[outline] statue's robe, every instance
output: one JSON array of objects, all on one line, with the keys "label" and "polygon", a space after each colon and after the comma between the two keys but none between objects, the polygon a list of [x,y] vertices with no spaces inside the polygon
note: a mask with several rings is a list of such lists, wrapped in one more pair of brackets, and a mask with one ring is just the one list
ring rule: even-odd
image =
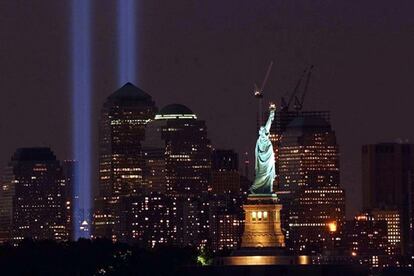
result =
[{"label": "statue's robe", "polygon": [[269,133],[264,135],[260,135],[258,139],[256,144],[255,155],[255,171],[256,173],[254,182],[249,191],[253,194],[271,194],[273,189],[273,182],[276,176],[275,169],[275,160],[273,148],[272,144],[269,138]]}]

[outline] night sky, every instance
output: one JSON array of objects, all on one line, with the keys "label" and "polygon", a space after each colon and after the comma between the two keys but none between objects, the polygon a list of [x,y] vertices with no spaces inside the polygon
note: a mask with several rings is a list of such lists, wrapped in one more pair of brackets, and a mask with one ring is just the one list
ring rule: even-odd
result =
[{"label": "night sky", "polygon": [[[414,1],[367,1],[345,0],[317,1],[245,0],[173,1],[147,0],[137,2],[137,67],[139,72],[136,85],[151,94],[159,108],[170,103],[181,103],[187,105],[202,119],[206,120],[212,142],[215,148],[233,148],[240,153],[246,151],[253,152],[256,135],[256,104],[252,95],[253,83],[263,78],[267,65],[271,59],[276,60],[265,91],[266,102],[278,99],[287,91],[291,91],[305,66],[313,63],[315,67],[305,104],[304,110],[330,110],[341,151],[341,182],[347,193],[347,210],[349,216],[360,208],[360,150],[362,144],[402,140],[414,141],[414,130],[412,126],[414,94]],[[70,1],[66,0],[0,0],[0,166],[6,165],[16,147],[29,146],[51,146],[60,159],[71,159],[71,70]],[[97,153],[97,133],[99,110],[105,98],[117,88],[117,65],[116,0],[94,0],[93,5],[93,114],[94,136],[92,140]]]}]

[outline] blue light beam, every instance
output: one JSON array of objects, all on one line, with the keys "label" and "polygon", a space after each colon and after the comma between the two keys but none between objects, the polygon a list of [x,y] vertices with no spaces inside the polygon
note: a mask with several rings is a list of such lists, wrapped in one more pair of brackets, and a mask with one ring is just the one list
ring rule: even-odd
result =
[{"label": "blue light beam", "polygon": [[90,238],[89,227],[86,226],[85,221],[90,225],[91,219],[90,212],[91,214],[91,28],[90,15],[91,7],[90,0],[72,0],[72,20],[71,24],[72,30],[72,91],[73,95],[72,104],[73,143],[72,147],[74,159],[77,161],[73,191],[73,215],[74,239],[85,238]]},{"label": "blue light beam", "polygon": [[118,0],[118,85],[121,86],[127,82],[132,82],[133,84],[136,80],[136,39],[135,4],[135,0]]}]

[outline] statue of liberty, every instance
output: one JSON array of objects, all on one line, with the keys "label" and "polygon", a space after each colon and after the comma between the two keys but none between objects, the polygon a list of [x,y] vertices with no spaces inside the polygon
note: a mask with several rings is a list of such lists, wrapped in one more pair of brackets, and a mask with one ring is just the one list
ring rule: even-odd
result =
[{"label": "statue of liberty", "polygon": [[275,105],[271,103],[269,117],[265,125],[260,127],[259,132],[259,136],[256,143],[255,154],[255,179],[253,184],[250,189],[251,194],[264,195],[268,195],[272,194],[273,187],[273,183],[276,176],[275,169],[275,160],[273,148],[272,144],[269,138],[270,132],[270,128],[275,115]]}]

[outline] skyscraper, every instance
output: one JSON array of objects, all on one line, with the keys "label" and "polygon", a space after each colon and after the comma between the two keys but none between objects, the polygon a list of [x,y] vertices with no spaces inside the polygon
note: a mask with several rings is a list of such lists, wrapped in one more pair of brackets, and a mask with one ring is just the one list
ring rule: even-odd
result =
[{"label": "skyscraper", "polygon": [[225,150],[215,149],[212,155],[212,168],[211,172],[212,176],[211,180],[212,186],[211,196],[209,198],[209,230],[210,234],[211,248],[215,251],[226,249],[234,249],[238,248],[241,242],[241,237],[244,225],[243,220],[244,218],[242,205],[245,199],[241,186],[241,177],[239,171],[239,162],[237,153],[232,150]]},{"label": "skyscraper", "polygon": [[232,150],[214,150],[212,157],[212,168],[211,173],[212,193],[217,194],[223,194],[227,193],[235,195],[241,194],[240,179],[240,174],[238,169],[239,165],[238,155]]},{"label": "skyscraper", "polygon": [[162,120],[164,123],[161,129],[161,137],[165,142],[165,151],[167,186],[167,194],[181,197],[194,196],[198,197],[204,192],[208,191],[210,187],[208,187],[210,178],[211,160],[211,146],[210,141],[207,136],[207,128],[205,122],[197,119],[197,117],[188,107],[178,104],[172,104],[165,107],[155,116],[155,120]]},{"label": "skyscraper", "polygon": [[312,254],[321,252],[327,245],[327,241],[331,239],[330,230],[338,231],[345,217],[345,197],[344,190],[339,187],[339,152],[335,134],[330,125],[323,117],[313,116],[299,116],[288,124],[281,136],[278,155],[278,166],[280,181],[278,189],[283,206],[282,212],[283,218],[282,226],[286,230],[287,245],[293,252]]},{"label": "skyscraper", "polygon": [[388,210],[374,209],[370,210],[372,215],[375,220],[385,222],[387,229],[386,235],[388,243],[387,252],[390,255],[401,255],[402,245],[402,237],[401,233],[402,228],[401,221],[402,223],[401,216],[399,210],[388,209]]},{"label": "skyscraper", "polygon": [[142,157],[144,161],[144,172],[143,176],[144,180],[144,184],[143,189],[147,192],[155,192],[165,194],[167,189],[166,180],[166,145],[164,141],[161,136],[161,130],[164,122],[158,120],[154,120],[146,125],[146,135],[145,140],[142,144]]},{"label": "skyscraper", "polygon": [[120,224],[125,237],[123,238],[123,242],[136,243],[149,247],[153,247],[161,244],[172,243],[174,240],[175,234],[172,221],[176,209],[171,199],[164,194],[155,192],[147,192],[144,190],[141,192],[127,196],[121,198],[121,207]]},{"label": "skyscraper", "polygon": [[400,238],[394,236],[392,239],[395,245],[400,244],[399,252],[394,252],[397,254],[407,255],[413,253],[413,240],[414,234],[413,230],[414,208],[413,210],[414,194],[413,176],[414,168],[414,145],[401,143],[382,143],[378,144],[364,145],[362,148],[362,177],[363,209],[368,210],[377,209],[379,215],[383,212],[383,219],[388,218],[388,222],[395,224],[395,218],[399,215],[400,233]]},{"label": "skyscraper", "polygon": [[[271,127],[270,138],[272,142],[275,154],[275,161],[277,165],[279,158],[280,151],[279,151],[282,135],[286,130],[289,124],[293,121],[298,118],[322,118],[328,123],[330,123],[330,111],[293,111],[282,107],[281,110],[277,110],[276,112],[274,121]],[[276,173],[277,175],[274,184],[274,190],[277,190],[280,181],[279,174],[279,168],[276,164]]]},{"label": "skyscraper", "polygon": [[382,267],[389,264],[389,258],[387,254],[387,251],[389,247],[389,243],[387,237],[387,223],[383,220],[378,220],[369,213],[362,213],[357,215],[354,219],[346,222],[344,226],[344,243],[347,249],[349,249],[352,257],[357,260],[360,264],[366,264],[372,267]]},{"label": "skyscraper", "polygon": [[244,220],[241,197],[235,197],[234,194],[226,194],[222,195],[212,195],[209,199],[209,236],[212,250],[215,251],[226,249],[235,249],[239,247],[241,242],[241,238],[243,231],[244,224],[243,221]]},{"label": "skyscraper", "polygon": [[[198,245],[205,242],[208,232],[208,208],[207,203],[202,200],[203,196],[211,189],[210,185],[211,161],[211,146],[207,134],[207,129],[204,121],[198,120],[196,115],[186,106],[179,104],[171,104],[163,108],[155,117],[155,121],[151,124],[150,128],[154,128],[158,130],[150,133],[154,135],[159,135],[164,142],[165,174],[165,186],[166,194],[174,205],[172,223],[173,230],[176,234],[173,241],[178,244],[190,245]],[[155,139],[148,135],[147,139]]]},{"label": "skyscraper", "polygon": [[31,238],[40,240],[45,239],[60,241],[68,239],[67,221],[65,199],[65,181],[62,172],[62,167],[53,152],[48,148],[19,148],[12,157],[8,167],[6,170],[7,174],[2,186],[2,191],[0,195],[0,202],[2,202],[2,212],[1,229],[9,229],[9,238],[16,243],[26,238]]},{"label": "skyscraper", "polygon": [[149,95],[131,83],[127,83],[108,97],[101,110],[99,145],[100,143],[99,168],[99,195],[95,202],[94,227],[94,237],[106,237],[115,240],[122,240],[122,236],[120,222],[120,203],[121,197],[130,195],[140,189],[143,184],[143,169],[144,163],[141,152],[141,143],[145,137],[145,127],[147,123],[153,119],[156,112],[155,104],[150,95]]}]

